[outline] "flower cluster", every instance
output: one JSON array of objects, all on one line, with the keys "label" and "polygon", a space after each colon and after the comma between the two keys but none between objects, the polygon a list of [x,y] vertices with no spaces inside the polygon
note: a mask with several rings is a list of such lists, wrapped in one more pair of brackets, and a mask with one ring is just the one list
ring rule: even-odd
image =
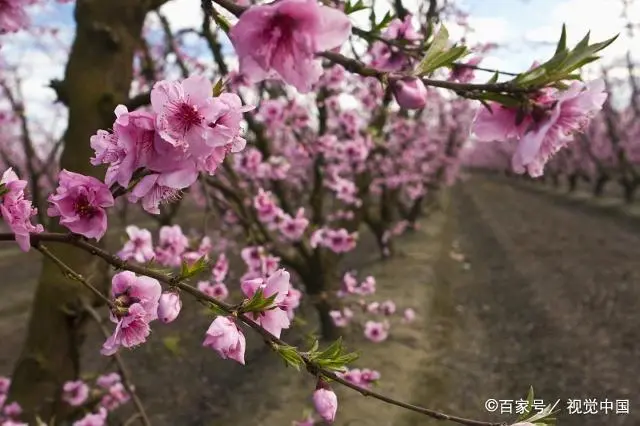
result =
[{"label": "flower cluster", "polygon": [[517,140],[517,147],[512,159],[512,167],[516,173],[527,173],[533,177],[542,176],[545,165],[553,155],[569,144],[575,133],[584,130],[592,117],[601,109],[607,97],[603,80],[597,80],[590,83],[575,82],[565,91],[546,89],[538,93],[530,99],[529,111],[525,112],[518,108],[512,108],[494,103],[489,105],[491,109],[483,108],[479,110],[473,125],[473,132],[479,141],[505,141],[513,139]]}]

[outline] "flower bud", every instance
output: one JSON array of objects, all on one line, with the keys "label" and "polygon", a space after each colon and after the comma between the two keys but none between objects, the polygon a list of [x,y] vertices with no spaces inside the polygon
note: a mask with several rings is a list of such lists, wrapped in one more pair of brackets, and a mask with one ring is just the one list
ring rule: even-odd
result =
[{"label": "flower bud", "polygon": [[392,91],[397,102],[402,108],[409,109],[420,109],[426,107],[427,95],[427,90],[423,82],[418,77],[404,77],[404,78],[391,82]]},{"label": "flower bud", "polygon": [[338,402],[336,394],[333,392],[325,382],[319,382],[313,396],[313,402],[318,415],[327,422],[332,423],[334,421],[338,406]]},{"label": "flower bud", "polygon": [[181,309],[182,305],[181,299],[177,293],[171,292],[164,292],[160,297],[158,307],[158,317],[162,322],[167,323],[174,321],[177,317]]}]

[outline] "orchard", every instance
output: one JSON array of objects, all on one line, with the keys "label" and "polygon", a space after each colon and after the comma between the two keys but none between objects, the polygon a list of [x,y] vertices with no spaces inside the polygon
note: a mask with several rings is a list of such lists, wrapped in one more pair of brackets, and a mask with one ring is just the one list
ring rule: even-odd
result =
[{"label": "orchard", "polygon": [[[0,380],[1,425],[71,425],[152,424],[152,417],[135,385],[137,370],[129,368],[123,354],[142,350],[166,327],[205,316],[209,325],[197,330],[201,353],[250,368],[250,346],[263,344],[291,375],[309,375],[314,385],[298,398],[308,401],[309,411],[289,420],[298,425],[339,423],[344,404],[335,392],[340,387],[384,405],[399,407],[445,424],[536,426],[554,424],[555,406],[533,412],[533,389],[521,389],[528,409],[494,422],[403,400],[384,390],[385,373],[358,363],[371,346],[384,346],[397,329],[410,328],[425,314],[420,305],[404,306],[398,300],[376,298],[380,285],[375,276],[349,267],[351,256],[359,250],[375,253],[379,264],[402,255],[401,236],[416,233],[460,175],[462,165],[557,182],[565,178],[573,189],[583,181],[597,194],[616,181],[630,202],[640,182],[637,172],[640,107],[635,84],[629,107],[615,109],[608,94],[615,83],[604,69],[591,79],[584,73],[616,39],[592,40],[588,34],[573,46],[566,42],[571,28],[558,28],[555,52],[548,58],[531,58],[532,66],[516,74],[481,67],[483,57],[496,47],[489,44],[469,45],[451,38],[444,22],[453,19],[465,23],[466,15],[451,2],[425,1],[418,9],[394,0],[386,14],[364,0],[279,0],[272,2],[201,0],[199,27],[173,30],[161,7],[172,0],[0,0],[0,168],[0,213],[5,226],[0,240],[42,263],[23,346],[9,376]],[[64,53],[64,77],[48,82],[56,101],[35,115],[21,92],[20,72],[2,58],[29,35]],[[74,36],[41,25],[31,16],[49,7],[74,8]],[[82,351],[112,361],[107,371],[86,372]],[[316,325],[306,342],[288,340],[293,332],[308,323]],[[365,338],[365,346],[353,348],[342,338],[350,328]],[[99,330],[102,344],[88,348],[84,337],[91,326]],[[214,413],[197,424],[217,424]],[[124,419],[117,413],[129,406],[132,415]]]}]

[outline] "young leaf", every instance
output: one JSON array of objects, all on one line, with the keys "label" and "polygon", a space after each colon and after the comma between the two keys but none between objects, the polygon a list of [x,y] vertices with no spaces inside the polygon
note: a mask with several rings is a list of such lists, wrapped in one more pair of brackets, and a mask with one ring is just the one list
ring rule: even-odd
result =
[{"label": "young leaf", "polygon": [[191,264],[185,261],[182,262],[180,275],[180,279],[183,280],[193,277],[204,271],[209,268],[209,263],[206,259],[206,256],[201,256],[198,260]]},{"label": "young leaf", "polygon": [[416,68],[415,75],[421,75],[426,74],[434,58],[445,50],[449,39],[449,35],[448,31],[444,25],[441,25],[438,31],[435,35],[432,41],[423,58]]},{"label": "young leaf", "polygon": [[278,353],[282,358],[287,366],[291,366],[300,372],[300,368],[304,365],[304,360],[300,355],[295,347],[284,345],[277,345],[276,349]]},{"label": "young leaf", "polygon": [[277,295],[277,293],[267,298],[264,297],[263,290],[261,287],[255,293],[252,298],[245,302],[240,310],[244,313],[249,312],[261,312],[269,308],[271,308]]},{"label": "young leaf", "polygon": [[534,391],[532,386],[531,385],[527,396],[527,405],[525,409],[518,418],[518,422],[525,420],[528,417],[532,410],[534,399]]},{"label": "young leaf", "polygon": [[348,15],[354,13],[358,11],[363,10],[368,8],[369,7],[365,5],[362,0],[358,0],[355,4],[352,4],[349,0],[345,5],[344,13]]},{"label": "young leaf", "polygon": [[566,25],[563,23],[562,29],[561,36],[556,49],[555,54],[556,55],[562,52],[567,50],[566,43],[567,38],[566,29]]}]

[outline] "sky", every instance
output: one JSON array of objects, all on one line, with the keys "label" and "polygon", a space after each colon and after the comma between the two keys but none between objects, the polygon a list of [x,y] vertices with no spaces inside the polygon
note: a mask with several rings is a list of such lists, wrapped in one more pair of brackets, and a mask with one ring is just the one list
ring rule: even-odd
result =
[{"label": "sky", "polygon": [[[603,60],[608,63],[614,62],[623,56],[630,47],[622,18],[622,0],[456,0],[463,10],[469,12],[469,21],[475,32],[468,37],[469,42],[495,42],[502,46],[483,59],[482,66],[513,72],[518,72],[528,69],[534,60],[547,60],[553,52],[563,23],[567,23],[569,44],[575,44],[590,28],[593,40],[601,41],[623,31],[622,36],[604,53]],[[5,36],[0,54],[0,59],[17,66],[21,70],[22,86],[29,113],[44,120],[50,115],[50,105],[54,98],[53,91],[47,87],[50,79],[63,78],[65,55],[61,46],[72,43],[74,28],[73,13],[74,3],[61,4],[52,0],[48,1],[31,15],[36,24],[58,29],[58,37],[33,37],[25,33]],[[184,28],[199,27],[201,21],[200,0],[171,0],[160,9],[169,19],[174,31]],[[636,22],[640,22],[640,0],[637,0],[629,13]],[[453,40],[461,36],[461,29],[454,23],[448,23],[448,28]],[[418,2],[427,0],[405,0],[405,4],[411,9],[416,10]],[[366,13],[359,17],[354,15],[353,21],[360,26],[366,22]],[[476,80],[483,81],[489,78],[489,74],[479,73]],[[378,9],[386,9],[385,0],[377,0]],[[53,125],[63,128],[65,120],[61,119]],[[635,56],[640,62],[640,43]]]}]

